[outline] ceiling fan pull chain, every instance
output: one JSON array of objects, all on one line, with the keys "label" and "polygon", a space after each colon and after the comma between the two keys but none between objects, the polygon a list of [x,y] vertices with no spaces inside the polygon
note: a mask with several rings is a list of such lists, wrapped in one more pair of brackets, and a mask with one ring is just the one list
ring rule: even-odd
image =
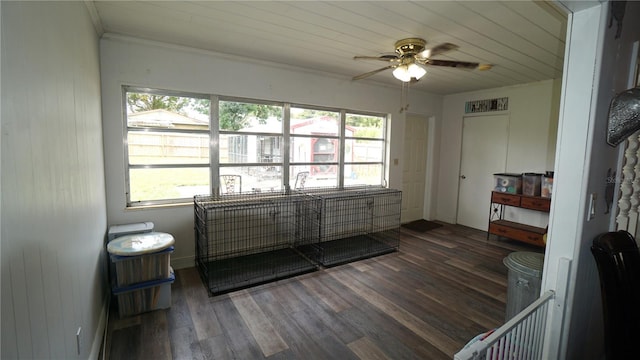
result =
[{"label": "ceiling fan pull chain", "polygon": [[[409,83],[407,82],[402,82],[401,85],[401,107],[399,111],[401,113],[407,111],[409,106],[408,102],[409,88]],[[406,100],[406,104],[405,106],[405,102]],[[405,89],[406,86],[406,91]]]},{"label": "ceiling fan pull chain", "polygon": [[405,96],[406,100],[406,104],[404,108],[405,112],[408,110],[409,106],[410,84],[410,82],[406,82],[406,92]]}]

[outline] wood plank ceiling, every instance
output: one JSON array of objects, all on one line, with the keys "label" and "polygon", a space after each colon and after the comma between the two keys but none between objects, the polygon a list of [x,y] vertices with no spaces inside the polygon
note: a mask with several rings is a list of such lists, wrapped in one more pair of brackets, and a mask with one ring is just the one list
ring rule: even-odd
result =
[{"label": "wood plank ceiling", "polygon": [[[567,19],[563,12],[550,3],[541,1],[264,1],[94,1],[88,3],[95,11],[97,23],[105,32],[182,45],[240,57],[278,63],[306,70],[330,73],[350,80],[353,76],[387,66],[385,62],[370,60],[353,60],[354,55],[376,56],[393,52],[395,40],[410,37],[419,37],[428,41],[427,48],[447,41],[458,45],[459,49],[439,55],[434,59],[469,61],[493,64],[493,70],[483,71],[429,66],[427,75],[411,87],[438,94],[449,94],[532,82],[562,77]],[[389,69],[363,80],[397,86],[401,82],[393,77]]]}]

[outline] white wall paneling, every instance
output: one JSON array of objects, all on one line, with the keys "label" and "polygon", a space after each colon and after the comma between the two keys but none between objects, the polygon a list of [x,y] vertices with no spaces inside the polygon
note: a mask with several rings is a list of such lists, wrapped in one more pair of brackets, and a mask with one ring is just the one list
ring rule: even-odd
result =
[{"label": "white wall paneling", "polygon": [[[106,227],[106,207],[102,139],[98,39],[86,7],[82,2],[1,2],[2,48],[2,152],[2,254],[2,335],[1,358],[42,358],[63,359],[86,358],[97,354],[108,296],[104,272],[105,258],[103,244]],[[81,326],[81,353],[77,354],[76,331]]]},{"label": "white wall paneling", "polygon": [[[556,277],[562,275],[558,265],[561,258],[572,260],[568,278],[569,286],[562,329],[555,329],[547,334],[552,343],[559,341],[557,358],[597,358],[597,354],[604,354],[601,296],[597,268],[589,249],[595,236],[610,230],[612,218],[607,212],[604,198],[608,169],[616,169],[621,151],[606,144],[608,110],[611,99],[616,93],[626,89],[633,42],[640,38],[640,28],[634,20],[640,18],[640,2],[627,2],[622,36],[615,40],[616,24],[609,29],[609,3],[592,3],[590,8],[579,10],[570,17],[568,33],[567,50],[560,114],[554,184],[554,195],[550,216],[551,220],[549,237],[546,251],[542,291],[557,288]],[[587,205],[590,194],[597,194],[595,217],[587,222]]]},{"label": "white wall paneling", "polygon": [[[110,225],[143,221],[154,221],[156,230],[173,234],[176,240],[176,249],[172,257],[174,267],[192,266],[194,253],[192,205],[126,211],[125,206],[122,103],[121,85],[130,85],[280,101],[288,101],[304,104],[386,113],[391,115],[389,145],[390,168],[388,180],[389,187],[401,189],[402,185],[404,122],[405,113],[400,113],[401,103],[401,86],[374,86],[365,82],[356,82],[328,74],[258,61],[253,61],[205,51],[107,34],[101,41],[101,63],[104,126],[105,164],[107,180],[108,217]],[[416,114],[441,118],[442,96],[412,90],[409,93],[410,111]],[[400,159],[397,166],[393,164],[393,159]]]},{"label": "white wall paneling", "polygon": [[[507,156],[506,171],[518,173],[525,172],[542,172],[553,169],[553,163],[549,162],[549,153],[555,152],[555,133],[551,132],[557,126],[558,112],[558,80],[548,80],[518,86],[445,96],[443,104],[443,116],[439,125],[440,131],[439,165],[437,169],[438,183],[436,219],[452,223],[456,223],[457,203],[453,199],[458,199],[458,179],[460,167],[463,119],[465,115],[465,102],[470,101],[506,97],[510,98],[508,111],[496,112],[509,115],[509,137],[507,147]],[[537,213],[525,216],[542,216]]]}]

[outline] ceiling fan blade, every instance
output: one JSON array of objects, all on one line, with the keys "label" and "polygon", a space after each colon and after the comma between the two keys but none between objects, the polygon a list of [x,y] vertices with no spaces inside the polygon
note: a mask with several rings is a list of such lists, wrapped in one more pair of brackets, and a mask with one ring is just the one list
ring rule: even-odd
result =
[{"label": "ceiling fan blade", "polygon": [[[421,53],[421,57],[427,58],[453,50],[455,50],[459,48],[460,47],[456,45],[451,43],[443,43],[429,49],[427,49]],[[424,54],[427,56],[422,56],[422,54]]]},{"label": "ceiling fan blade", "polygon": [[358,80],[366,78],[375,74],[381,72],[385,70],[394,68],[396,66],[392,65],[391,65],[375,70],[365,73],[358,75],[353,77],[352,80]]},{"label": "ceiling fan blade", "polygon": [[428,59],[423,63],[427,65],[438,66],[452,67],[468,69],[475,69],[480,67],[480,63],[470,62],[457,61],[443,60],[432,59]]},{"label": "ceiling fan blade", "polygon": [[382,55],[380,56],[354,56],[353,60],[373,60],[386,61],[390,61],[399,60],[398,56],[396,55]]}]

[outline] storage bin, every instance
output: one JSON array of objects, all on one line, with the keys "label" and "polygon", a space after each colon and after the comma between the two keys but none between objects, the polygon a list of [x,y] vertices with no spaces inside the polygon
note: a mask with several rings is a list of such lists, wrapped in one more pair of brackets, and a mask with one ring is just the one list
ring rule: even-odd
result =
[{"label": "storage bin", "polygon": [[120,318],[159,309],[165,309],[171,307],[171,285],[175,280],[175,274],[171,271],[170,277],[167,279],[142,283],[130,286],[113,289],[113,293],[117,298],[119,313]]},{"label": "storage bin", "polygon": [[494,191],[516,194],[521,194],[522,190],[522,175],[513,173],[498,173],[494,175]]},{"label": "storage bin", "polygon": [[543,174],[541,181],[541,196],[544,197],[550,198],[552,196],[553,188],[553,173],[548,173],[544,175]]},{"label": "storage bin", "polygon": [[123,287],[138,283],[156,280],[163,280],[170,277],[170,255],[174,250],[174,246],[169,246],[171,247],[155,253],[141,255],[131,256],[110,255],[112,263],[114,263],[116,276],[115,287]]},{"label": "storage bin", "polygon": [[534,173],[522,173],[522,194],[530,196],[540,196],[541,192],[541,180],[542,174]]},{"label": "storage bin", "polygon": [[111,241],[107,244],[107,249],[110,255],[112,263],[115,267],[115,279],[112,279],[112,286],[120,287],[147,281],[165,279],[169,277],[169,271],[170,255],[173,251],[174,238],[170,234],[158,232],[151,232],[147,233],[125,235]]}]

